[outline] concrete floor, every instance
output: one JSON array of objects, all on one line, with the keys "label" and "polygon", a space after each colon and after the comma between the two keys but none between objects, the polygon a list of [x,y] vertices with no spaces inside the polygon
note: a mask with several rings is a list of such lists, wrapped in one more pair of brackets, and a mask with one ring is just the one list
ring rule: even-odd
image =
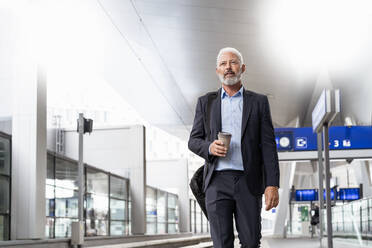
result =
[{"label": "concrete floor", "polygon": [[[320,248],[320,241],[316,238],[311,239],[307,237],[295,237],[284,239],[280,238],[276,238],[268,236],[264,236],[261,240],[261,244],[262,248]],[[349,241],[335,238],[333,241],[333,248],[359,248],[372,247],[372,241],[370,246],[362,246],[358,244],[355,240]],[[327,240],[323,238],[322,248],[327,248]],[[240,248],[239,241],[237,238],[235,241],[235,248]]]},{"label": "concrete floor", "polygon": [[[261,248],[323,248],[327,248],[327,239],[323,239],[322,247],[321,247],[318,239],[316,238],[311,239],[310,237],[290,237],[285,239],[281,238],[272,237],[265,234],[261,240]],[[353,239],[349,240],[344,239],[334,238],[333,243],[333,248],[363,248],[372,247],[372,242],[371,240],[369,246],[359,244],[357,240]],[[125,244],[107,245],[101,246],[97,246],[97,248],[111,248],[144,247],[142,246],[138,246],[134,243],[129,243]],[[194,245],[184,246],[182,247],[193,248],[199,248],[212,247],[213,243],[211,242],[203,242],[198,245]],[[236,236],[234,248],[240,248],[239,240]],[[152,245],[148,247],[153,247]]]}]

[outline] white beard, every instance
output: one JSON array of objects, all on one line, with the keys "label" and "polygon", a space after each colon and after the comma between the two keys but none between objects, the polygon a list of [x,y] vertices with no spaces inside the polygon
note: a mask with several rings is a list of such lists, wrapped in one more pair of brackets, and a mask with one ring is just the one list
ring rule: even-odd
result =
[{"label": "white beard", "polygon": [[241,80],[241,76],[242,76],[241,70],[240,70],[237,75],[233,77],[226,78],[225,79],[223,75],[218,74],[219,79],[221,82],[222,83],[226,85],[233,85],[237,83]]}]

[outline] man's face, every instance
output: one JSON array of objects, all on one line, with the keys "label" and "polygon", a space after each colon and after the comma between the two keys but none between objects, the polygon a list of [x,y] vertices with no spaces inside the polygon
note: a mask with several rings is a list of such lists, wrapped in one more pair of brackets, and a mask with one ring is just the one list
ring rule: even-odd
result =
[{"label": "man's face", "polygon": [[224,52],[220,57],[217,65],[216,72],[221,82],[226,85],[232,85],[240,81],[241,77],[241,75],[245,70],[245,65],[240,66],[240,62],[238,58],[234,53],[230,52]]}]

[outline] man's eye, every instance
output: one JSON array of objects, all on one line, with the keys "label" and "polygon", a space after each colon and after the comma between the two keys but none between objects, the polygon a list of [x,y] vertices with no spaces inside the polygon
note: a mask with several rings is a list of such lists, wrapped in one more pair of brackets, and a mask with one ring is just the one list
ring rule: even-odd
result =
[{"label": "man's eye", "polygon": [[223,62],[219,65],[225,65],[226,63],[227,62]]},{"label": "man's eye", "polygon": [[230,62],[233,64],[234,64],[238,63],[235,61]]}]

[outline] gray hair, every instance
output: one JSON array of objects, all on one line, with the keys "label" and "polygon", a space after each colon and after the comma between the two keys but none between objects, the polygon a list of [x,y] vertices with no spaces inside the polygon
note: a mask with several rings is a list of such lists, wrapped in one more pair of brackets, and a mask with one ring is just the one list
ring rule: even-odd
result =
[{"label": "gray hair", "polygon": [[218,63],[220,58],[223,53],[230,52],[234,54],[238,57],[240,63],[240,67],[244,64],[243,57],[241,53],[236,49],[231,47],[224,47],[226,48],[222,48],[219,52],[217,56],[216,63],[216,67],[218,67]]}]

